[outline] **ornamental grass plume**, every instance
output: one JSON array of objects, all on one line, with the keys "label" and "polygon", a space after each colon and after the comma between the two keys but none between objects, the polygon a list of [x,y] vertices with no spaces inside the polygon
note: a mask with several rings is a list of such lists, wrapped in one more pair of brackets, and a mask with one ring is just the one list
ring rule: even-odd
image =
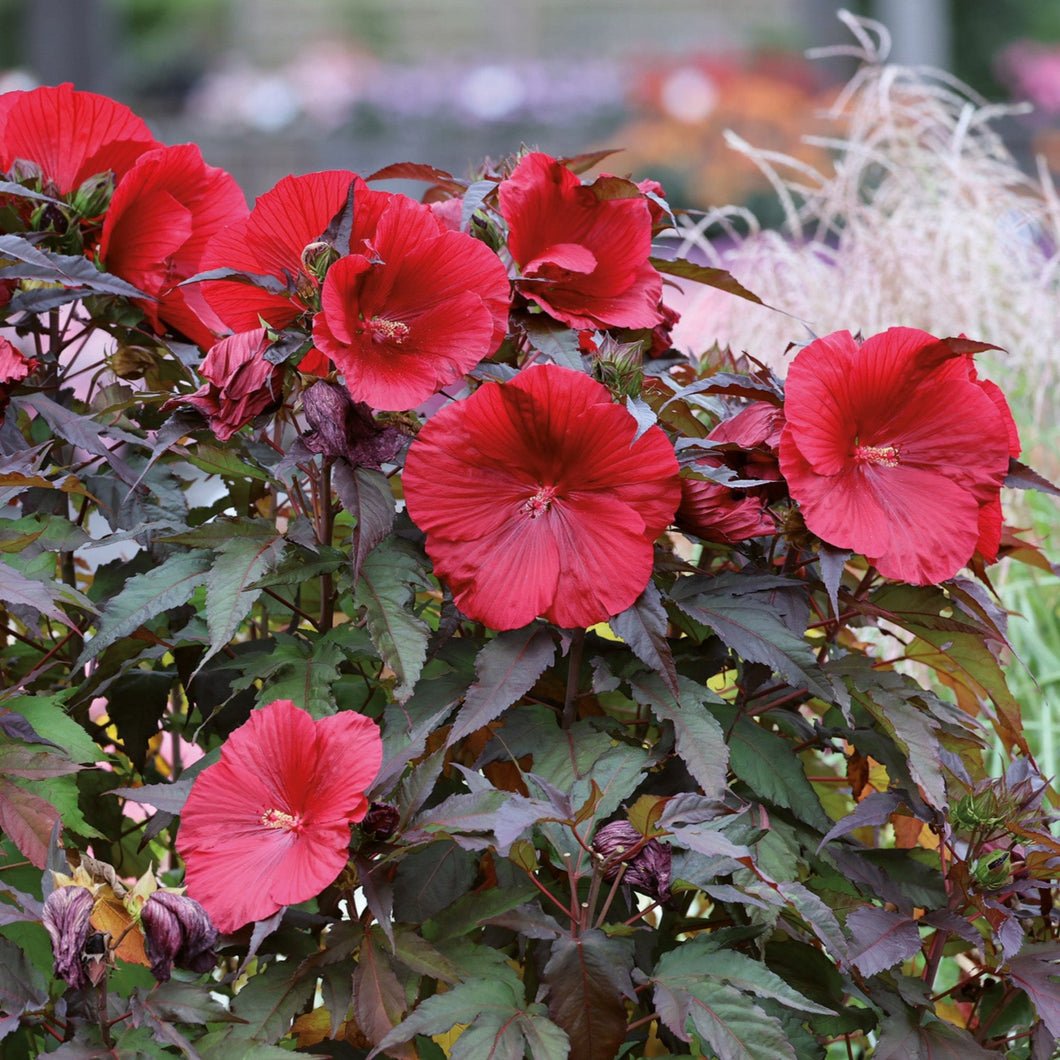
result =
[{"label": "ornamental grass plume", "polygon": [[[833,150],[832,170],[820,170],[730,137],[731,145],[755,159],[770,179],[786,217],[782,231],[763,231],[748,211],[727,207],[712,210],[684,228],[677,255],[696,248],[711,265],[731,270],[740,282],[788,316],[702,288],[675,301],[683,316],[673,333],[676,346],[699,355],[716,344],[747,351],[783,367],[787,345],[843,329],[870,335],[897,324],[921,328],[936,335],[983,335],[1010,353],[1004,364],[1041,380],[1035,400],[1045,401],[1056,372],[1055,350],[1060,346],[1060,202],[1044,169],[1035,180],[1023,173],[992,124],[1016,108],[990,104],[947,74],[885,63],[890,41],[882,25],[841,13],[857,44],[816,53],[854,55],[864,65],[837,98],[829,114],[836,127],[835,137],[812,140]],[[704,234],[715,224],[727,233],[717,241]]]}]

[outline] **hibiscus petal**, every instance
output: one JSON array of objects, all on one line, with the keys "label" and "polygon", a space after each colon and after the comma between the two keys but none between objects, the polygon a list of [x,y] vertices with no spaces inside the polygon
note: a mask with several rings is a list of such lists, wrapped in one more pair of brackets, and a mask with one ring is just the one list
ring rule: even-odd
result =
[{"label": "hibiscus petal", "polygon": [[63,195],[73,192],[86,178],[111,170],[119,179],[142,153],[159,145],[144,122],[127,107],[105,96],[74,90],[70,83],[10,94],[0,115],[0,170],[7,171],[17,158],[35,162]]}]

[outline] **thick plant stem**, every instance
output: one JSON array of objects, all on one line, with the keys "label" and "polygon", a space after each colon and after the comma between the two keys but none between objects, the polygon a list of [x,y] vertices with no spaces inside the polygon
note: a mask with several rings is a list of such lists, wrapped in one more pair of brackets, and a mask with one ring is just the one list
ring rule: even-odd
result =
[{"label": "thick plant stem", "polygon": [[[321,545],[330,546],[332,539],[334,519],[331,491],[331,459],[325,455],[315,499],[316,507],[316,526],[317,538]],[[329,572],[320,575],[320,591],[321,595],[319,628],[320,632],[326,632],[332,628],[334,617],[335,593],[333,575]]]},{"label": "thick plant stem", "polygon": [[574,632],[568,655],[568,670],[566,692],[561,726],[565,729],[569,729],[575,719],[575,700],[577,695],[585,635],[585,631],[581,629]]}]

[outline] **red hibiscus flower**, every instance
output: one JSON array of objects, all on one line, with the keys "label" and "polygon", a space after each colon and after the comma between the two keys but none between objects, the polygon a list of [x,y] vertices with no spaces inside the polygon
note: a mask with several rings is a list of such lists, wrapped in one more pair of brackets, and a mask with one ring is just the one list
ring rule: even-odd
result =
[{"label": "red hibiscus flower", "polygon": [[[682,499],[676,521],[678,526],[706,540],[731,543],[762,535],[773,535],[777,526],[768,509],[769,502],[776,499],[777,487],[762,486],[738,487],[706,480],[682,478]],[[739,449],[706,456],[695,465],[711,468],[727,467],[736,472],[740,479],[778,482],[781,478],[776,456],[784,421],[782,410],[766,401],[753,403],[729,419],[718,424],[706,437],[709,442],[737,445]]]},{"label": "red hibiscus flower", "polygon": [[661,276],[650,263],[653,216],[650,201],[637,191],[627,197],[613,197],[616,177],[601,177],[592,185],[583,185],[574,173],[546,154],[533,153],[526,155],[499,188],[499,209],[509,226],[508,247],[521,272],[520,290],[551,316],[576,329],[620,327],[653,328],[663,320],[660,310]]},{"label": "red hibiscus flower", "polygon": [[224,170],[206,165],[197,146],[190,144],[156,149],[143,154],[117,185],[104,221],[99,252],[107,270],[127,280],[159,301],[139,301],[152,327],[160,333],[168,324],[205,348],[213,345],[215,333],[227,330],[221,320],[211,311],[198,288],[176,286],[198,272],[206,242],[225,225],[249,214],[243,194],[234,178]]},{"label": "red hibiscus flower", "polygon": [[0,337],[0,425],[3,422],[13,389],[39,367],[37,360],[25,357],[8,339]]},{"label": "red hibiscus flower", "polygon": [[[1003,525],[1003,515],[999,495],[980,508],[979,521],[979,538],[975,549],[988,564],[996,561],[1001,540]],[[970,377],[994,403],[998,409],[1006,429],[1010,456],[1014,459],[1020,455],[1021,447],[1018,430],[1004,394],[997,385],[988,380],[979,379],[973,365],[970,370]]]},{"label": "red hibiscus flower", "polygon": [[314,319],[313,338],[317,347],[330,357],[340,371],[353,398],[379,409],[394,411],[411,409],[459,378],[496,349],[506,332],[510,288],[506,272],[497,256],[485,244],[465,234],[444,228],[429,208],[395,194],[382,213],[370,238],[334,263],[327,273],[321,296],[322,311]]},{"label": "red hibiscus flower", "polygon": [[219,441],[226,441],[238,430],[281,399],[283,366],[270,364],[263,356],[271,344],[266,329],[259,328],[227,337],[212,347],[197,371],[207,382],[194,393],[167,401],[162,407],[162,412],[183,405],[190,405],[202,412]]},{"label": "red hibiscus flower", "polygon": [[9,172],[16,160],[29,161],[39,166],[47,183],[63,195],[75,190],[88,178],[110,170],[119,180],[144,151],[160,146],[144,122],[125,106],[101,95],[75,90],[68,84],[0,95],[0,171]]},{"label": "red hibiscus flower", "polygon": [[826,542],[864,554],[885,577],[917,584],[934,584],[952,577],[972,557],[980,537],[980,510],[996,502],[1009,464],[1009,428],[1000,409],[982,383],[974,378],[970,356],[925,332],[907,328],[893,328],[859,344],[845,331],[816,340],[799,352],[788,371],[785,405],[786,424],[780,443],[780,467],[809,529]]},{"label": "red hibiscus flower", "polygon": [[318,241],[347,200],[350,184],[354,184],[354,212],[350,246],[356,246],[374,231],[378,218],[392,197],[387,193],[371,191],[360,177],[349,171],[330,171],[287,177],[257,199],[249,216],[225,227],[208,242],[200,264],[201,272],[225,267],[241,272],[269,276],[293,288],[277,294],[246,283],[229,280],[205,281],[202,285],[204,295],[222,321],[235,331],[252,330],[263,320],[275,328],[285,327],[311,308],[319,290],[319,280],[309,272],[304,261],[307,248]]},{"label": "red hibiscus flower", "polygon": [[382,758],[382,742],[375,722],[349,710],[317,721],[289,700],[278,700],[257,711],[225,741],[219,762],[205,769],[195,780],[181,816],[177,847],[185,862],[187,893],[203,906],[218,929],[229,934],[245,924],[268,917],[284,906],[312,899],[333,882],[347,862],[351,823],[361,820],[369,807],[364,791],[376,777]]},{"label": "red hibiscus flower", "polygon": [[623,611],[635,601],[651,577],[654,541],[671,521],[681,496],[678,469],[671,443],[660,429],[653,426],[635,441],[636,423],[627,410],[613,402],[608,390],[585,374],[557,365],[529,367],[507,384],[486,383],[467,399],[449,405],[429,420],[409,449],[404,478],[405,499],[412,519],[427,533],[426,547],[439,577],[451,587],[457,606],[467,615],[496,630],[519,628],[539,615],[565,628],[584,628]]}]

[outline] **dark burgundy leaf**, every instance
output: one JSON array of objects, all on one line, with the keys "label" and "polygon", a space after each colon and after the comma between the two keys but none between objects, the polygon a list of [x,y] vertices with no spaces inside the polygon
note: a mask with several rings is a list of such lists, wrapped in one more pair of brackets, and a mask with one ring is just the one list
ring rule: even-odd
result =
[{"label": "dark burgundy leaf", "polygon": [[610,938],[600,930],[589,930],[576,937],[565,934],[553,942],[550,957],[544,969],[543,980],[549,987],[549,1016],[570,1038],[570,1060],[613,1060],[625,1038],[627,1023],[625,998],[635,996],[630,976],[633,960],[632,939]]},{"label": "dark burgundy leaf", "polygon": [[854,910],[847,918],[847,928],[851,935],[850,961],[864,976],[871,976],[919,952],[921,943],[917,922],[909,916],[875,907],[865,907]]},{"label": "dark burgundy leaf", "polygon": [[468,689],[466,698],[447,739],[447,747],[491,721],[530,690],[555,657],[555,640],[548,626],[533,623],[521,629],[501,633],[481,651],[476,662],[477,681]]}]

